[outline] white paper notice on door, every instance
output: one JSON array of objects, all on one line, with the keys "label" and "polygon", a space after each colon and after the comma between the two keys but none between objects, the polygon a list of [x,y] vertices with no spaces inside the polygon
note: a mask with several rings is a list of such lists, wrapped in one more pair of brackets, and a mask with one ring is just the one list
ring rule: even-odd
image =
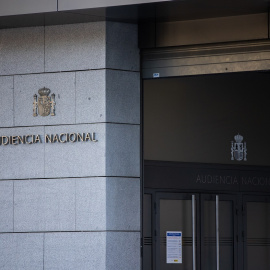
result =
[{"label": "white paper notice on door", "polygon": [[182,262],[182,232],[180,231],[167,231],[166,234],[166,260],[167,264],[181,264]]}]

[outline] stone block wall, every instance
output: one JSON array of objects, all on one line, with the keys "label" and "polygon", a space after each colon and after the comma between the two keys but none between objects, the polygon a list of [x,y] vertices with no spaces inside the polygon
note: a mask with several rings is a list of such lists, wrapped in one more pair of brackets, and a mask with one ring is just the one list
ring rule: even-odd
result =
[{"label": "stone block wall", "polygon": [[[6,270],[21,269],[33,270],[42,269],[91,269],[96,270],[111,269],[140,269],[140,92],[139,51],[137,45],[137,25],[108,22],[95,22],[93,23],[0,30],[0,269]],[[33,95],[42,87],[48,87],[55,96],[55,116],[33,116]],[[67,136],[72,133],[88,134],[96,136],[89,141],[64,142]],[[18,137],[12,140],[12,136],[25,136],[30,135],[25,143],[19,143]],[[46,140],[46,135],[59,135],[53,144]],[[40,140],[33,144],[31,135],[40,136]]]}]

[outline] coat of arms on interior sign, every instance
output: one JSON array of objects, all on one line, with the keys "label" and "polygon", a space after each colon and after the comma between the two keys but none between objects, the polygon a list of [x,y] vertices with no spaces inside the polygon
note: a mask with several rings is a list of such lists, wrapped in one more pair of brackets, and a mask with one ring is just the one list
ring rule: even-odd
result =
[{"label": "coat of arms on interior sign", "polygon": [[239,161],[243,161],[241,160],[247,161],[247,151],[246,142],[242,142],[243,140],[243,135],[242,137],[239,133],[238,135],[234,136],[235,142],[233,140],[231,143],[231,160],[237,159],[235,160]]},{"label": "coat of arms on interior sign", "polygon": [[55,99],[55,94],[52,94],[51,97],[49,95],[51,91],[48,88],[44,87],[40,89],[39,88],[38,92],[40,96],[41,97],[37,97],[36,93],[33,97],[34,97],[33,108],[33,116],[35,117],[39,115],[42,116],[49,116],[47,115],[55,116],[55,104],[56,106]]}]

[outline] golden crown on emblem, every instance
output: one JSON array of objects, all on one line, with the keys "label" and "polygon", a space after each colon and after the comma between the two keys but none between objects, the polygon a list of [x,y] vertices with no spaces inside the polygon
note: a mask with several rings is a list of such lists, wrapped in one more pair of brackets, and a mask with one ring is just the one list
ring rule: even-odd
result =
[{"label": "golden crown on emblem", "polygon": [[48,96],[50,93],[51,92],[50,89],[49,89],[45,87],[44,87],[40,89],[39,88],[38,92],[40,96]]}]

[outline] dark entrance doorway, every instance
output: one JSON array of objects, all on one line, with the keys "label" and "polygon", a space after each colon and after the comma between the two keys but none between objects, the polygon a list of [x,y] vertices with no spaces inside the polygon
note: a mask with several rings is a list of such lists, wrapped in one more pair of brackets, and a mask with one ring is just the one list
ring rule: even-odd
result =
[{"label": "dark entrance doorway", "polygon": [[[267,168],[230,166],[198,164],[188,164],[153,162],[146,162],[145,171],[145,185],[149,188],[145,188],[144,203],[144,269],[167,270],[192,270],[196,269],[205,270],[252,270],[256,269],[265,270],[270,269],[270,198],[267,193],[270,187],[270,173]],[[166,236],[168,231],[182,232],[182,263],[167,263],[168,254]],[[174,184],[176,188],[163,189],[160,179],[167,173],[167,181],[163,180],[169,188]],[[201,177],[205,176],[205,188],[202,187]],[[156,187],[153,188],[151,179],[155,179]],[[180,190],[177,183],[186,188]],[[229,191],[227,185],[233,185]],[[182,174],[176,173],[181,170]],[[216,183],[212,182],[215,177]],[[206,177],[212,175],[212,178]]]},{"label": "dark entrance doorway", "polygon": [[[144,201],[143,224],[144,238],[143,260],[144,270],[255,270],[270,270],[270,168],[269,141],[261,138],[259,130],[262,130],[266,139],[270,133],[270,120],[266,96],[263,89],[270,78],[268,72],[250,72],[212,75],[166,78],[154,80],[144,80],[143,85],[144,117]],[[168,260],[168,241],[171,232],[181,235],[177,241],[182,241],[181,250],[173,263]],[[239,133],[247,145],[247,160],[240,157],[237,162],[232,145],[237,138]]]}]

